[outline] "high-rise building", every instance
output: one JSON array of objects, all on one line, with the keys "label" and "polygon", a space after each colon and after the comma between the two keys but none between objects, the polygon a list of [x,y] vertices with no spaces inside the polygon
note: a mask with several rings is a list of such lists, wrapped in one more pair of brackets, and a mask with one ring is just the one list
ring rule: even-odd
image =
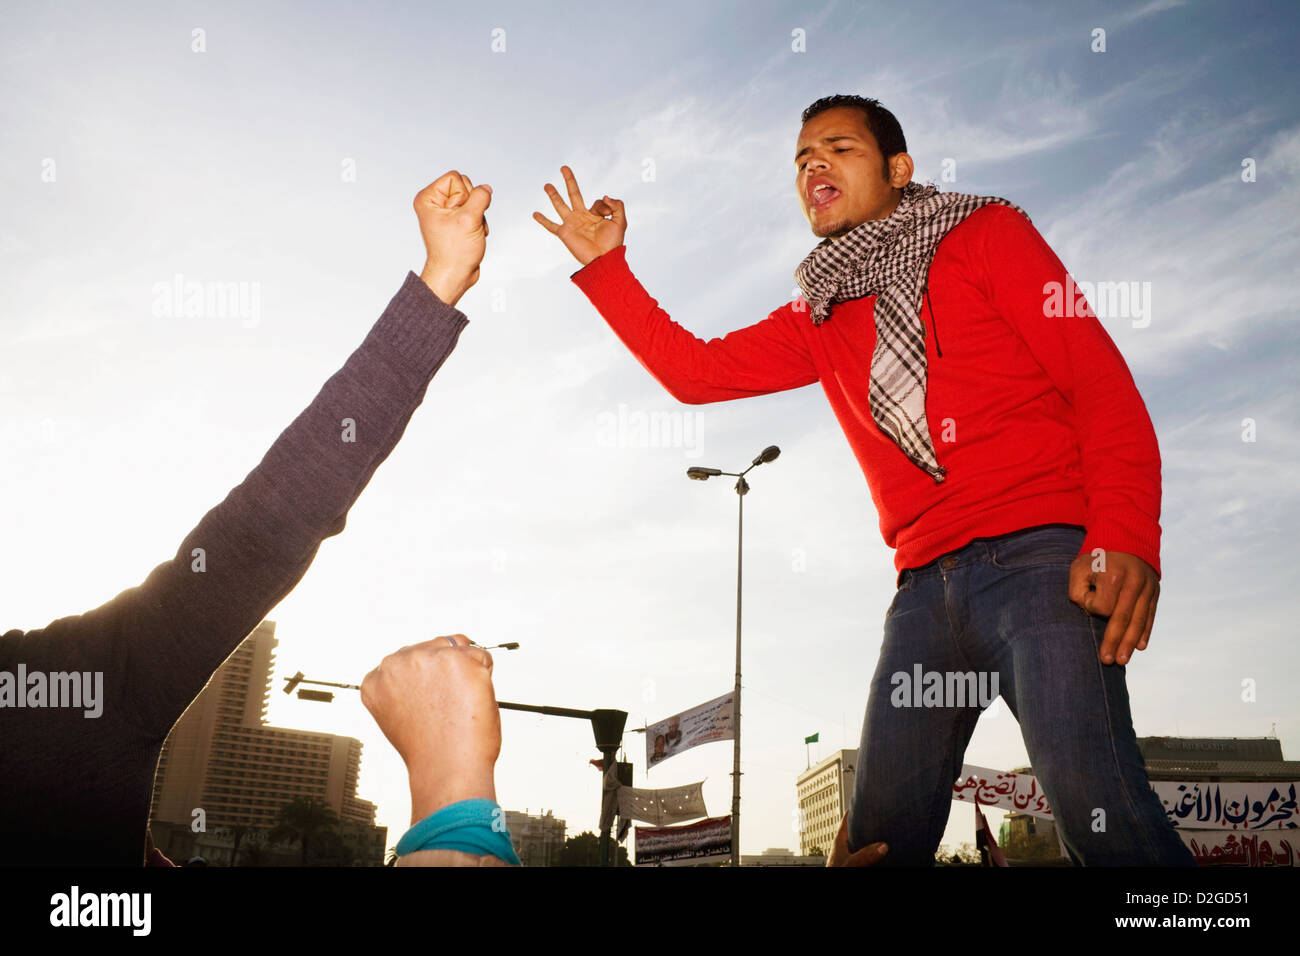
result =
[{"label": "high-rise building", "polygon": [[522,864],[527,867],[542,866],[559,866],[565,843],[566,824],[564,820],[555,818],[549,810],[543,815],[531,815],[525,812],[505,811],[505,821],[515,850]]},{"label": "high-rise building", "polygon": [[854,768],[857,761],[858,750],[838,750],[797,777],[798,823],[800,842],[800,856],[808,856],[814,847],[826,855],[830,855],[842,820],[849,807],[854,789]]},{"label": "high-rise building", "polygon": [[236,841],[248,847],[276,826],[280,809],[298,797],[314,798],[327,804],[338,815],[337,840],[327,841],[331,861],[379,866],[383,861],[387,828],[375,827],[375,804],[356,797],[362,745],[356,738],[267,726],[265,721],[274,664],[275,624],[265,620],[238,646],[175,725],[162,749],[154,784],[151,826],[156,846],[173,859],[201,855],[210,862],[228,862]]}]

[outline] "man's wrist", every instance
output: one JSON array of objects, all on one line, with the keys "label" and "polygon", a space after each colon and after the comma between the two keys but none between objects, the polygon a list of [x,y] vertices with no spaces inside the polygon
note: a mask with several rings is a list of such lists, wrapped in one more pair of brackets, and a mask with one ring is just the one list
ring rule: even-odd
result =
[{"label": "man's wrist", "polygon": [[449,774],[445,766],[408,767],[411,789],[412,825],[451,804],[470,799],[485,799],[495,801],[494,764],[490,763],[485,767],[463,768]]},{"label": "man's wrist", "polygon": [[455,306],[460,297],[464,294],[465,288],[464,282],[445,270],[427,264],[419,276],[426,285],[441,301],[450,306]]}]

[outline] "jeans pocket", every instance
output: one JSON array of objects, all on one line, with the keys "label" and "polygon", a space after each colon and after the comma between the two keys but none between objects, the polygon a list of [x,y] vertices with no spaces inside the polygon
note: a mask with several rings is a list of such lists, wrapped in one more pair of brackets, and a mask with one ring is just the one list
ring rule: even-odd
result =
[{"label": "jeans pocket", "polygon": [[886,612],[885,619],[890,619],[896,612],[909,592],[915,588],[915,574],[909,570],[903,570],[900,581],[893,599]]},{"label": "jeans pocket", "polygon": [[1061,565],[1069,566],[1078,555],[1086,533],[1081,529],[1066,526],[1029,530],[998,539],[993,545],[990,560],[994,567],[1007,570],[1021,568]]}]

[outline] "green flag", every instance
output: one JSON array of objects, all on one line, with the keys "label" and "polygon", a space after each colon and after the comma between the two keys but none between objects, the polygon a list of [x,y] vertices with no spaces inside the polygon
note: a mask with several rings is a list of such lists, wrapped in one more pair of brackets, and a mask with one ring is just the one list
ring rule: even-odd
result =
[{"label": "green flag", "polygon": [[809,744],[819,742],[819,732],[805,738],[805,744]]}]

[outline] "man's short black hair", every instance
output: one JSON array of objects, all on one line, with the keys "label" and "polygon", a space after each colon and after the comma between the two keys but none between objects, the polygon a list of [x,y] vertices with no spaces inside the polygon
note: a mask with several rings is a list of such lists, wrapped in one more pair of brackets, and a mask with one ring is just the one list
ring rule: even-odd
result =
[{"label": "man's short black hair", "polygon": [[884,162],[884,178],[889,179],[889,160],[892,156],[908,151],[901,126],[895,116],[876,99],[846,94],[837,94],[818,99],[803,111],[800,124],[805,124],[812,118],[830,109],[841,107],[850,107],[858,109],[863,113],[866,127],[872,134],[882,154]]}]

